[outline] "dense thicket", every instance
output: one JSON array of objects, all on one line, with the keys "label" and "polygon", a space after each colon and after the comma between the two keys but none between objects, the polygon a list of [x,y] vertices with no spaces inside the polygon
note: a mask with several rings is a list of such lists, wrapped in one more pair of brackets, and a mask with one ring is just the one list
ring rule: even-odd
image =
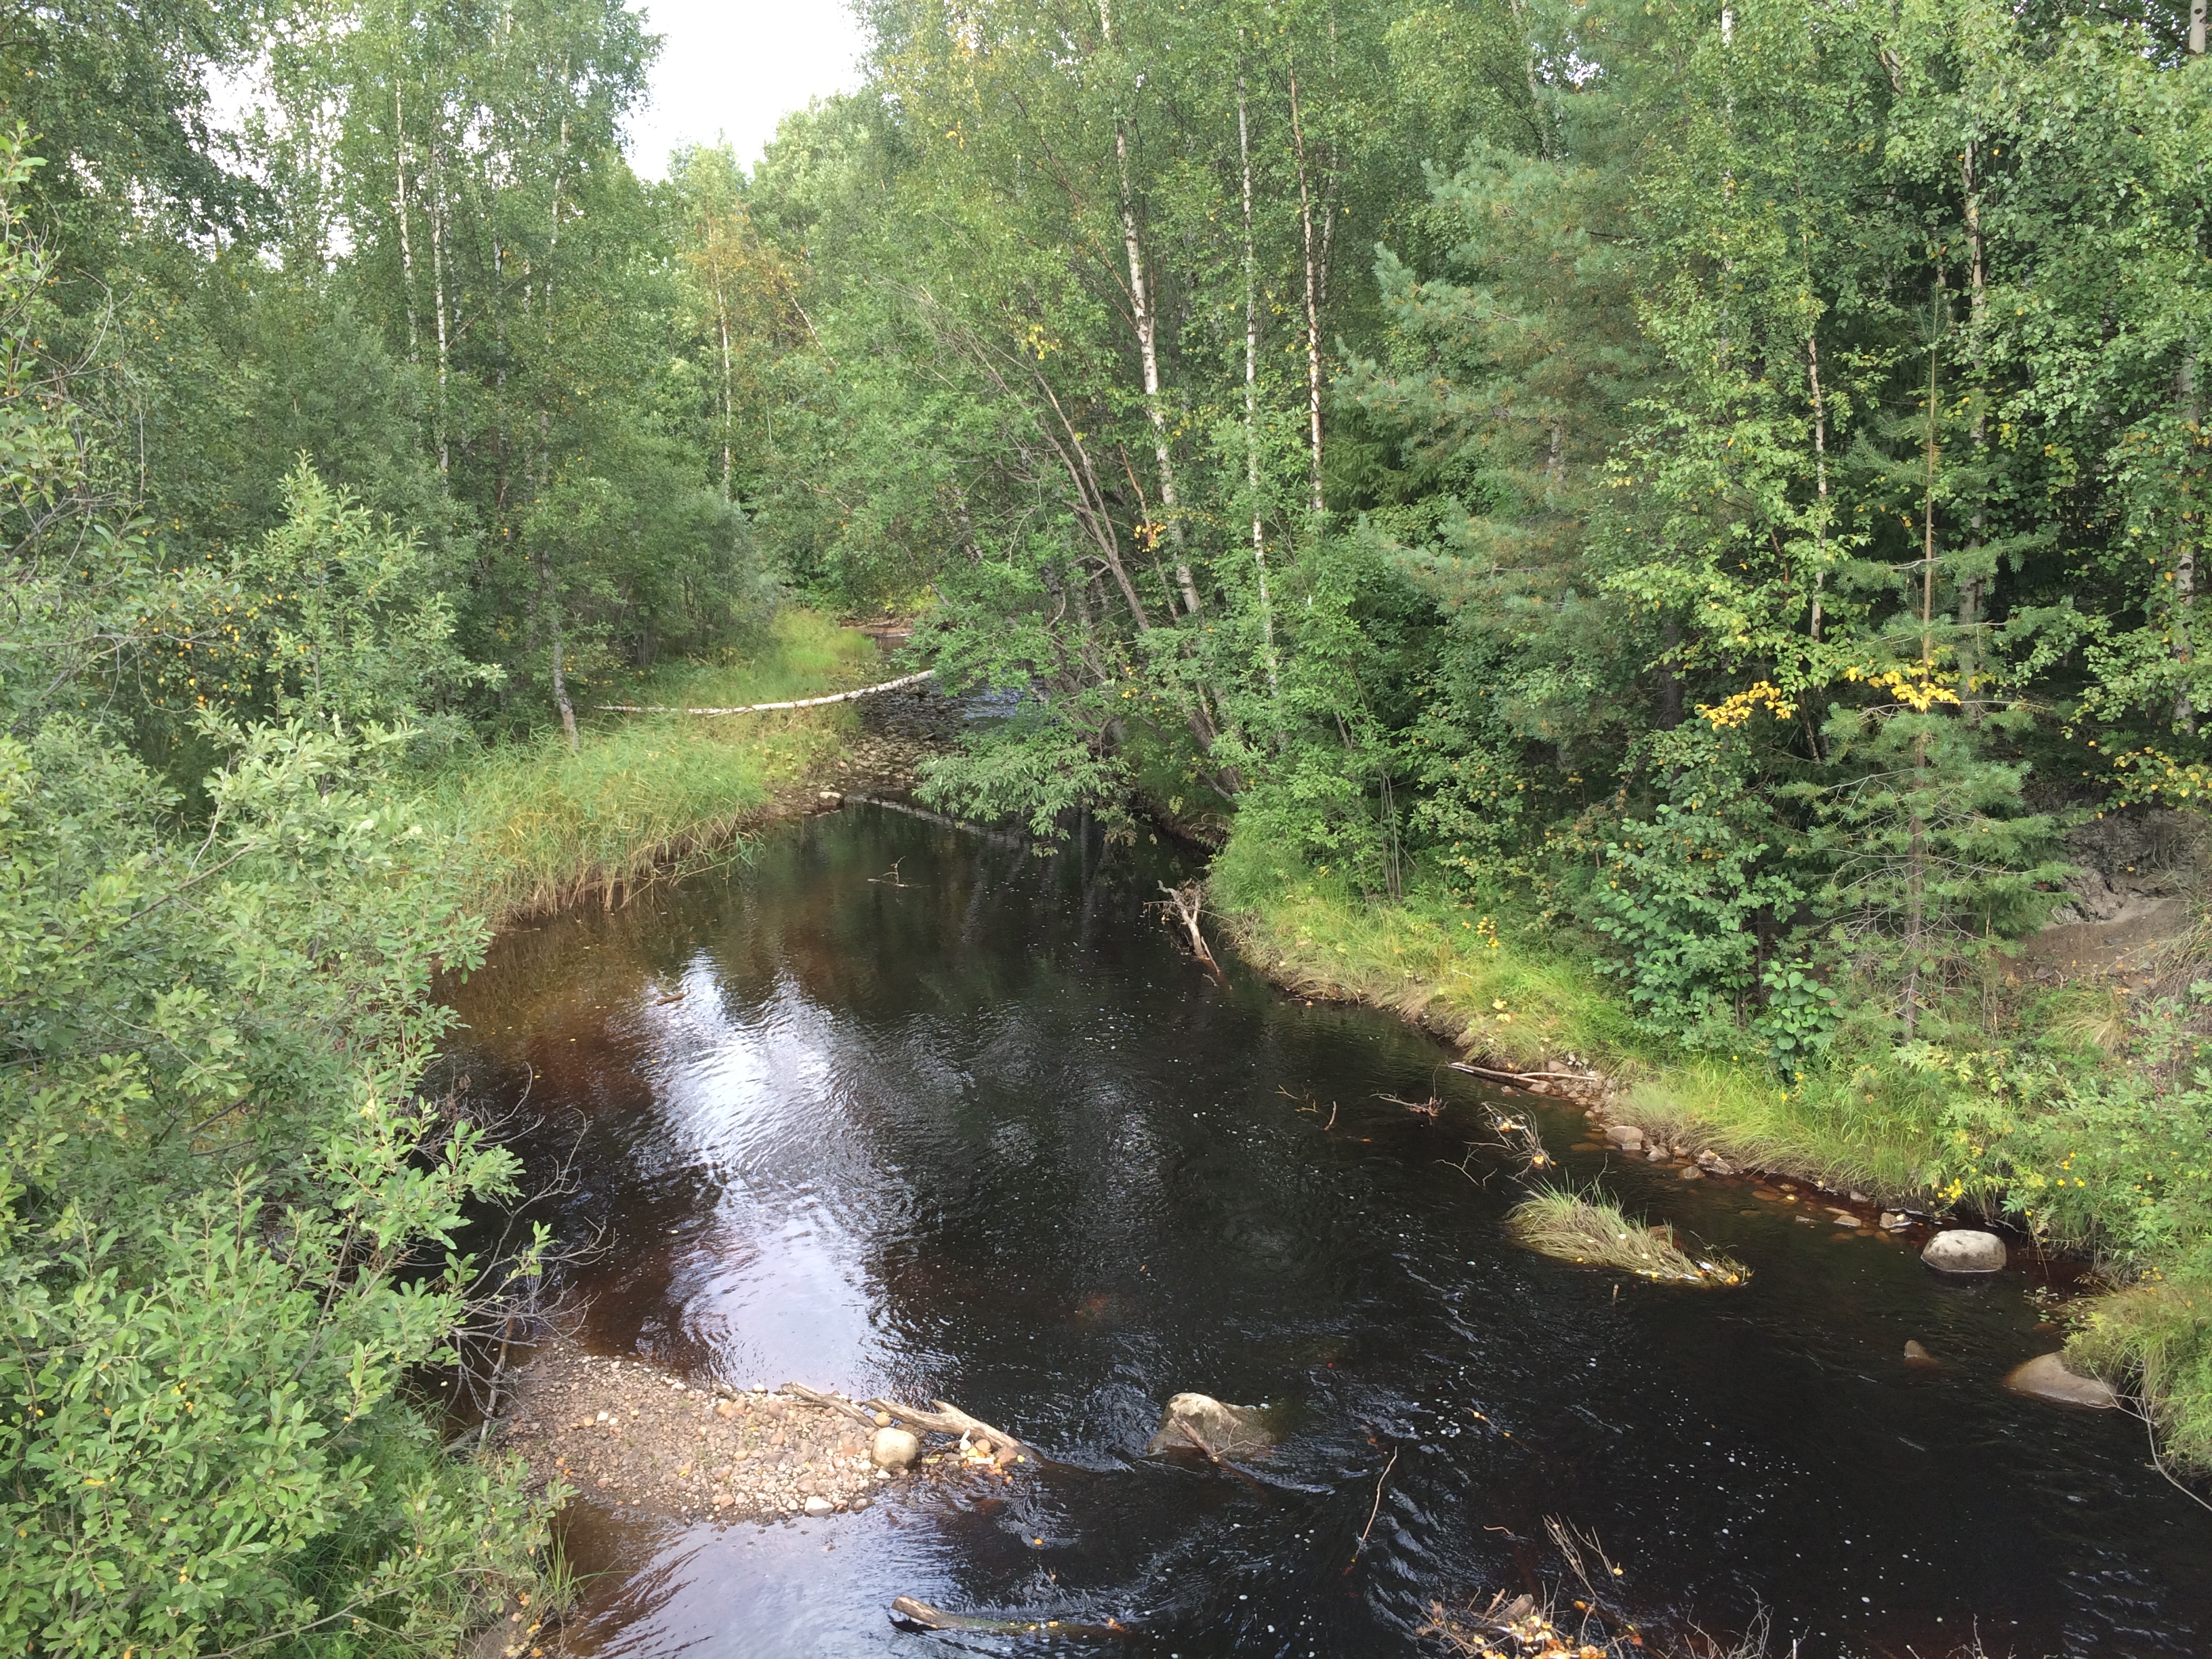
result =
[{"label": "dense thicket", "polygon": [[2193,641],[2208,468],[2199,361],[2212,294],[2206,198],[2212,90],[2187,11],[2094,7],[1313,3],[961,5],[884,0],[869,90],[789,130],[751,188],[754,210],[799,262],[813,334],[762,384],[781,416],[765,532],[803,576],[863,599],[931,599],[929,647],[956,678],[1024,690],[1022,710],[939,778],[948,798],[1036,817],[1151,793],[1236,812],[1376,894],[1397,892],[1417,862],[1477,885],[1533,878],[1613,945],[1650,1023],[1688,1041],[1740,1048],[1788,974],[1850,969],[1906,1039],[1972,953],[2036,921],[2065,809],[2200,792],[2208,683]]},{"label": "dense thicket", "polygon": [[[446,1446],[471,1394],[471,1340],[531,1298],[545,1241],[468,1227],[517,1198],[515,1162],[425,1082],[447,1023],[433,979],[477,960],[484,924],[465,911],[442,828],[414,809],[421,762],[570,714],[577,682],[729,641],[764,589],[744,529],[725,315],[757,319],[744,218],[727,165],[702,156],[669,188],[642,186],[617,148],[652,44],[619,3],[303,9],[214,0],[116,8],[94,1],[20,10],[0,43],[0,501],[7,623],[0,636],[0,1648],[46,1654],[446,1651],[544,1586],[546,1504],[508,1466]],[[255,90],[247,132],[226,140],[210,126],[210,82],[225,75]]]}]

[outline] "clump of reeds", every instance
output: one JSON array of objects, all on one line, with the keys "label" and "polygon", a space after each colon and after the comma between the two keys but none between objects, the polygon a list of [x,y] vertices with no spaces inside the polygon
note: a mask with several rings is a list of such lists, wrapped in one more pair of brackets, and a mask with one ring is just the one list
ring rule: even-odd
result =
[{"label": "clump of reeds", "polygon": [[1627,1272],[1655,1281],[1713,1285],[1739,1285],[1750,1277],[1744,1264],[1717,1252],[1688,1253],[1674,1242],[1672,1229],[1652,1229],[1627,1218],[1617,1205],[1592,1191],[1587,1194],[1563,1188],[1542,1188],[1508,1213],[1507,1225],[1521,1243],[1556,1259]]}]

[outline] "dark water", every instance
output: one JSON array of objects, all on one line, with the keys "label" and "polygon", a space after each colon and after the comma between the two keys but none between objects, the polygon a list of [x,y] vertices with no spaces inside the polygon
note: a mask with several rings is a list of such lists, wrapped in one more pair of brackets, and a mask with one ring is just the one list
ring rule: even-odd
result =
[{"label": "dark water", "polygon": [[[606,1254],[576,1279],[589,1344],[739,1386],[781,1382],[954,1400],[1073,1465],[969,1497],[945,1492],[823,1521],[722,1528],[618,1522],[581,1505],[569,1545],[595,1580],[571,1632],[586,1651],[759,1656],[1011,1650],[1006,1639],[901,1633],[884,1611],[902,1592],[945,1607],[1133,1625],[1120,1650],[1151,1656],[1414,1654],[1428,1604],[1556,1581],[1547,1516],[1593,1533],[1622,1571],[1619,1598],[1652,1632],[1738,1634],[1765,1608],[1778,1654],[1945,1654],[1978,1631],[1991,1654],[2212,1654],[2212,1516],[2160,1481],[2133,1420],[2064,1413],[2008,1395],[2001,1375],[2056,1342],[2015,1273],[1969,1288],[1941,1285],[1894,1243],[1803,1226],[1745,1188],[1571,1154],[1567,1168],[1750,1262],[1756,1277],[1735,1292],[1669,1290],[1531,1256],[1501,1234],[1513,1181],[1478,1152],[1480,1091],[1429,1042],[1386,1017],[1288,1001],[1247,975],[1211,982],[1139,907],[1156,893],[1157,854],[1074,849],[1052,860],[860,806],[771,835],[749,871],[512,937],[464,994],[479,1087],[546,1115],[530,1149],[540,1168],[573,1147],[579,1186],[560,1206],[568,1236],[605,1229]],[[1139,1457],[1164,1397],[1183,1389],[1282,1407],[1293,1431],[1266,1468],[1267,1486]],[[1435,1091],[1450,1103],[1433,1125],[1376,1097]],[[1944,1360],[1929,1371],[1901,1362],[1909,1337]],[[1545,1119],[1555,1149],[1578,1138],[1578,1117]]]}]

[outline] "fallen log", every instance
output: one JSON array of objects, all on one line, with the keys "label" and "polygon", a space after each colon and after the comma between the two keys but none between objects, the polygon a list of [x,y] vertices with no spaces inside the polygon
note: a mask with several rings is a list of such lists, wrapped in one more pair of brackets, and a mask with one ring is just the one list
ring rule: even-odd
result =
[{"label": "fallen log", "polygon": [[996,1449],[1022,1455],[1036,1463],[1047,1461],[1020,1440],[941,1400],[932,1401],[934,1411],[927,1411],[894,1401],[873,1399],[860,1403],[866,1410],[881,1412],[909,1426],[930,1432],[989,1440]]},{"label": "fallen log", "polygon": [[1124,1638],[1133,1632],[1115,1620],[1102,1626],[1064,1622],[1057,1620],[1006,1620],[957,1613],[935,1607],[903,1595],[893,1600],[890,1610],[895,1621],[921,1629],[1006,1634],[1035,1634],[1076,1638]]},{"label": "fallen log", "polygon": [[1550,1080],[1569,1081],[1587,1085],[1601,1084],[1604,1079],[1583,1073],[1552,1071],[1514,1072],[1485,1066],[1465,1061],[1447,1062],[1447,1069],[1523,1085],[1537,1081]]},{"label": "fallen log", "polygon": [[699,716],[721,716],[815,708],[871,696],[902,689],[933,678],[937,671],[932,669],[875,685],[813,698],[765,702],[745,706],[722,708],[692,708],[651,705],[594,705],[600,712],[675,713]]}]

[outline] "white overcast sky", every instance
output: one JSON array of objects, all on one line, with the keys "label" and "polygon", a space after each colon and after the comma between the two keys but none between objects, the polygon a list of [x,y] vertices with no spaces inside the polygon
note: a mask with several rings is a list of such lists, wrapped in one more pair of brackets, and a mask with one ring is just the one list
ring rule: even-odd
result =
[{"label": "white overcast sky", "polygon": [[750,167],[784,115],[821,96],[857,87],[863,34],[843,0],[632,0],[651,29],[665,38],[652,74],[649,103],[630,118],[629,153],[635,169],[651,179],[664,176],[670,150],[682,144],[728,139],[742,164]]}]

